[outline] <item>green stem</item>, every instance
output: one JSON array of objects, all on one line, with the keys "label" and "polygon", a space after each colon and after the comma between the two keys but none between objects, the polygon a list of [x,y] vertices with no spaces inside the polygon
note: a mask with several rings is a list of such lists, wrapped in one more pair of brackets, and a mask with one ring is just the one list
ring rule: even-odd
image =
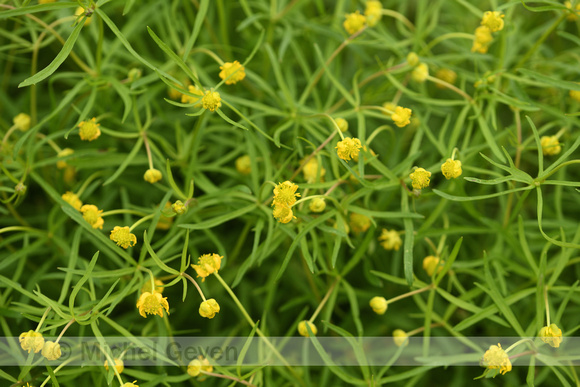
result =
[{"label": "green stem", "polygon": [[130,231],[134,230],[134,229],[142,223],[154,217],[155,215],[156,214],[151,214],[142,218],[136,222],[130,227]]},{"label": "green stem", "polygon": [[568,13],[563,13],[555,22],[536,42],[528,51],[516,65],[514,68],[517,69],[522,67],[522,66],[531,56],[547,38],[558,26],[566,17]]},{"label": "green stem", "polygon": [[324,297],[321,301],[317,308],[310,319],[308,320],[310,323],[314,323],[313,322],[321,311],[324,306],[332,293],[332,292],[339,281],[340,277],[335,279],[335,281],[328,290]]}]

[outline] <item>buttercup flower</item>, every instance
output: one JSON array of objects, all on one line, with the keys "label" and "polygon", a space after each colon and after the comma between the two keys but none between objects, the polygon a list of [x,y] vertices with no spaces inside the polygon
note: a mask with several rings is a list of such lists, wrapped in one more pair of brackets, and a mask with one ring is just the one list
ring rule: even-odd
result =
[{"label": "buttercup flower", "polygon": [[397,329],[392,332],[394,343],[399,347],[403,345],[408,345],[408,336],[406,332],[401,329]]},{"label": "buttercup flower", "polygon": [[228,85],[234,84],[244,79],[246,75],[244,66],[242,66],[237,60],[233,62],[227,62],[220,66],[220,71],[219,76],[222,80],[226,79],[225,84]]},{"label": "buttercup flower", "polygon": [[125,249],[134,246],[137,242],[136,236],[130,232],[130,228],[126,226],[125,227],[115,226],[110,235],[110,239],[116,243],[118,247],[119,246]]},{"label": "buttercup flower", "polygon": [[366,3],[365,13],[367,24],[371,27],[377,24],[381,20],[382,14],[382,5],[380,1],[372,0],[368,0]]},{"label": "buttercup flower", "polygon": [[144,176],[144,180],[152,184],[153,184],[162,179],[162,173],[158,170],[154,168],[150,168],[145,172]]},{"label": "buttercup flower", "polygon": [[187,373],[192,377],[197,377],[200,373],[202,368],[202,364],[200,360],[198,359],[193,359],[188,365],[187,369]]},{"label": "buttercup flower", "polygon": [[411,74],[412,79],[416,82],[421,83],[425,81],[429,75],[429,69],[426,63],[419,63],[413,70]]},{"label": "buttercup flower", "polygon": [[295,193],[299,186],[289,181],[287,181],[278,184],[273,191],[274,196],[272,205],[277,206],[284,205],[289,207],[293,205],[296,201],[296,197],[300,197],[300,193]]},{"label": "buttercup flower", "polygon": [[347,14],[345,16],[345,20],[343,24],[346,31],[351,35],[363,29],[366,23],[366,18],[363,14],[362,16],[358,10],[356,12]]},{"label": "buttercup flower", "polygon": [[273,214],[274,218],[278,220],[281,223],[285,224],[290,222],[297,217],[293,216],[293,212],[288,205],[280,204],[280,205],[276,205],[273,210]]},{"label": "buttercup flower", "polygon": [[19,131],[26,131],[30,128],[31,122],[31,118],[28,114],[22,113],[17,114],[13,119],[13,123]]},{"label": "buttercup flower", "polygon": [[27,331],[29,332],[24,332],[19,335],[19,341],[21,348],[29,353],[33,352],[37,353],[41,351],[44,345],[44,339],[41,333],[31,330]]},{"label": "buttercup flower", "polygon": [[192,85],[189,85],[188,88],[189,93],[194,95],[195,96],[190,96],[185,94],[181,94],[181,102],[185,104],[197,104],[193,106],[198,108],[199,104],[200,103],[198,103],[203,96],[203,92],[196,86]]},{"label": "buttercup flower", "polygon": [[163,310],[164,308],[169,315],[169,306],[166,297],[162,297],[160,293],[155,292],[151,293],[149,292],[145,292],[141,294],[141,295],[136,305],[139,310],[140,315],[146,318],[148,314],[158,315],[163,318]]},{"label": "buttercup flower", "polygon": [[240,173],[244,175],[249,175],[251,172],[251,160],[249,155],[244,155],[236,159],[235,164],[236,170]]},{"label": "buttercup flower", "polygon": [[370,305],[374,312],[380,315],[383,315],[386,311],[388,307],[388,303],[386,299],[384,297],[376,296],[370,300]]},{"label": "buttercup flower", "polygon": [[561,147],[557,137],[555,136],[543,136],[541,139],[541,143],[542,151],[543,155],[550,156],[556,155],[560,153],[561,151]]},{"label": "buttercup flower", "polygon": [[498,12],[488,11],[484,13],[481,23],[481,25],[486,26],[490,29],[491,32],[496,32],[502,30],[504,26],[504,21],[503,19],[505,15]]},{"label": "buttercup flower", "polygon": [[412,181],[412,185],[414,189],[420,189],[425,188],[429,186],[430,181],[429,177],[431,176],[431,172],[425,170],[425,169],[421,168],[417,168],[414,172],[409,175]]},{"label": "buttercup flower", "polygon": [[[117,372],[117,373],[121,374],[123,372],[124,368],[124,363],[121,359],[115,358],[114,360],[115,364],[115,368]],[[108,371],[109,369],[108,363],[107,359],[104,363],[105,370]]]},{"label": "buttercup flower", "polygon": [[[163,285],[165,284],[159,279],[155,279],[154,282],[155,287],[154,292],[162,294],[165,288]],[[152,293],[152,287],[151,282],[152,281],[149,280],[145,281],[141,289],[141,293],[147,292]]]},{"label": "buttercup flower", "polygon": [[378,239],[381,243],[382,247],[386,250],[399,250],[400,246],[402,245],[402,241],[398,232],[393,230],[382,229],[382,232]]},{"label": "buttercup flower", "polygon": [[338,142],[336,147],[337,151],[338,157],[346,161],[348,161],[358,156],[359,152],[362,147],[360,140],[357,138],[351,138],[347,137],[343,140]]},{"label": "buttercup flower", "polygon": [[419,59],[418,55],[414,52],[410,52],[407,56],[406,59],[407,63],[411,66],[414,67],[418,65],[419,63]]},{"label": "buttercup flower", "polygon": [[326,204],[325,200],[322,198],[314,198],[316,199],[312,199],[309,205],[310,212],[311,211],[317,213],[319,213],[325,210]]},{"label": "buttercup flower", "polygon": [[[74,152],[74,150],[70,148],[66,148],[58,152],[57,156],[58,158],[62,158],[73,154]],[[58,160],[56,165],[58,169],[63,169],[67,167],[67,165],[66,161],[62,160]]]},{"label": "buttercup flower", "polygon": [[104,221],[100,214],[104,211],[103,210],[99,210],[97,206],[88,204],[84,204],[80,209],[83,215],[83,218],[95,229],[102,229],[103,227]]},{"label": "buttercup flower", "polygon": [[199,310],[199,314],[203,317],[210,319],[212,319],[215,315],[215,314],[220,312],[220,307],[216,300],[212,298],[202,302],[200,305]]},{"label": "buttercup flower", "polygon": [[177,214],[183,214],[187,212],[188,208],[181,200],[177,200],[176,202],[171,205],[171,210]]},{"label": "buttercup flower", "polygon": [[461,164],[462,166],[461,161],[448,158],[445,163],[441,164],[441,169],[442,173],[445,177],[448,180],[452,178],[456,178],[459,177],[462,173]]},{"label": "buttercup flower", "polygon": [[[457,73],[454,71],[450,69],[444,68],[442,68],[437,71],[435,77],[444,81],[450,84],[454,84],[457,78]],[[436,86],[437,87],[441,89],[445,89],[445,86],[437,83]]]},{"label": "buttercup flower", "polygon": [[122,385],[121,387],[140,387],[134,383],[138,382],[136,380],[132,382],[127,382]]},{"label": "buttercup flower", "polygon": [[349,125],[347,121],[343,118],[339,117],[340,118],[336,118],[335,121],[340,131],[344,133],[345,132],[348,130]]},{"label": "buttercup flower", "polygon": [[560,328],[555,324],[553,323],[548,326],[543,327],[540,331],[539,335],[542,341],[548,344],[553,347],[558,348],[562,342],[562,332]]},{"label": "buttercup flower", "polygon": [[42,349],[42,350],[41,354],[48,360],[56,360],[60,358],[61,356],[61,345],[52,341],[46,341]]},{"label": "buttercup flower", "polygon": [[509,357],[506,353],[501,347],[501,344],[496,345],[491,345],[488,350],[484,353],[483,358],[483,365],[490,369],[499,369],[502,375],[507,372],[511,371],[512,367]]},{"label": "buttercup flower", "polygon": [[371,219],[364,215],[356,213],[351,213],[350,216],[350,220],[349,224],[352,231],[356,233],[366,232],[370,227],[371,225]]},{"label": "buttercup flower", "polygon": [[394,114],[391,115],[391,118],[394,122],[396,126],[400,127],[404,127],[410,123],[411,113],[412,115],[412,110],[408,108],[404,108],[400,106],[397,106],[394,110]]},{"label": "buttercup flower", "polygon": [[202,281],[204,281],[206,277],[215,272],[216,273],[218,272],[221,266],[221,261],[224,257],[219,255],[214,253],[215,254],[205,254],[201,255],[198,259],[198,264],[196,265],[193,264],[191,265],[197,273],[198,277],[202,277]]},{"label": "buttercup flower", "polygon": [[312,157],[304,166],[302,171],[303,171],[304,176],[308,183],[313,183],[317,181],[316,177],[317,177],[318,173],[320,177],[320,181],[323,181],[323,178],[326,172],[325,168],[321,167],[319,170],[319,165],[318,161],[316,157]]},{"label": "buttercup flower", "polygon": [[423,263],[423,269],[426,271],[427,275],[431,277],[434,273],[437,268],[437,270],[438,274],[442,269],[442,265],[444,264],[444,261],[437,257],[433,256],[428,256],[424,258]]},{"label": "buttercup flower", "polygon": [[317,335],[317,329],[315,325],[309,321],[303,320],[298,325],[298,331],[300,335],[304,337],[308,337],[310,336],[307,328],[307,323],[311,330],[313,334],[313,335]]},{"label": "buttercup flower", "polygon": [[88,141],[92,141],[98,138],[102,134],[99,128],[100,124],[96,123],[96,118],[94,117],[90,120],[86,121],[82,121],[78,124],[79,130],[79,135],[81,140]]},{"label": "buttercup flower", "polygon": [[214,91],[207,90],[205,93],[204,97],[202,99],[202,104],[203,108],[208,110],[213,113],[216,109],[220,108],[222,104],[220,95],[218,92]]},{"label": "buttercup flower", "polygon": [[489,46],[493,40],[490,29],[486,26],[480,26],[476,28],[474,35],[475,36],[473,44],[471,51],[480,53],[484,54],[487,53]]},{"label": "buttercup flower", "polygon": [[65,194],[61,195],[62,199],[64,200],[68,203],[74,208],[78,211],[80,211],[81,210],[82,202],[76,194],[72,192],[68,191]]}]

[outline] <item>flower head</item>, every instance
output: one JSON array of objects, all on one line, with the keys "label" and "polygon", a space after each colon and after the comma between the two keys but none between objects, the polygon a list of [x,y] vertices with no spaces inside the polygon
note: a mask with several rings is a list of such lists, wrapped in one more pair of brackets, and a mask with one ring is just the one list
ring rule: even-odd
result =
[{"label": "flower head", "polygon": [[273,214],[274,218],[278,220],[281,223],[285,224],[290,222],[297,217],[293,216],[293,212],[289,206],[282,204],[279,205],[275,205],[273,210]]},{"label": "flower head", "polygon": [[187,95],[185,94],[181,94],[181,102],[185,104],[196,104],[193,106],[198,107],[199,105],[200,100],[203,96],[203,93],[198,87],[193,85],[189,85],[188,88],[188,92],[194,96]]},{"label": "flower head", "polygon": [[235,164],[236,169],[240,174],[245,175],[249,175],[251,172],[251,160],[249,155],[244,155],[236,159]]},{"label": "flower head", "polygon": [[304,177],[308,183],[313,183],[317,182],[317,176],[319,176],[321,181],[323,181],[323,178],[326,172],[325,168],[321,167],[321,165],[319,169],[319,164],[316,157],[312,157],[304,166],[302,172],[303,170]]},{"label": "flower head", "polygon": [[20,333],[19,340],[21,348],[29,353],[32,351],[37,354],[43,348],[44,344],[44,339],[41,333],[33,331],[32,329],[27,332]]},{"label": "flower head", "polygon": [[[74,150],[70,148],[66,148],[58,152],[57,157],[60,158],[64,158],[64,157],[72,155],[74,152]],[[67,165],[66,161],[62,160],[58,160],[56,165],[58,169],[63,169],[67,167]]]},{"label": "flower head", "polygon": [[132,382],[127,382],[122,385],[121,387],[140,387],[134,383],[138,382],[136,380]]},{"label": "flower head", "polygon": [[562,342],[562,332],[560,328],[555,324],[553,323],[548,326],[543,327],[540,331],[539,335],[542,341],[546,343],[555,348],[558,348]]},{"label": "flower head", "polygon": [[75,11],[75,16],[87,16],[84,23],[84,26],[89,26],[92,20],[91,15],[92,17],[92,10],[90,9],[86,9],[82,7],[79,6]]},{"label": "flower head", "polygon": [[324,211],[326,207],[326,203],[324,198],[317,197],[319,198],[312,199],[309,205],[310,212],[311,211],[317,213]]},{"label": "flower head", "polygon": [[[114,359],[115,367],[115,368],[118,374],[121,374],[124,370],[124,362],[120,359],[116,358]],[[108,361],[105,361],[104,364],[105,370],[107,371],[109,370]]]},{"label": "flower head", "polygon": [[476,52],[484,54],[487,53],[489,46],[493,40],[490,29],[486,26],[480,26],[476,28],[474,35],[474,41],[470,52]]},{"label": "flower head", "polygon": [[[446,82],[450,84],[454,84],[457,78],[457,73],[454,71],[450,69],[444,68],[442,68],[437,71],[435,77]],[[437,87],[441,89],[445,89],[445,86],[437,83],[436,86]]]},{"label": "flower head", "polygon": [[162,179],[162,172],[154,168],[150,168],[145,172],[144,176],[144,180],[152,184],[153,184]]},{"label": "flower head", "polygon": [[229,85],[234,84],[244,79],[246,75],[244,66],[242,66],[237,60],[233,62],[227,62],[220,66],[220,71],[219,76],[222,80],[226,80],[224,84]]},{"label": "flower head", "polygon": [[434,273],[436,269],[438,274],[441,271],[443,267],[444,261],[437,257],[433,256],[428,256],[424,258],[423,263],[423,269],[426,271],[427,275],[431,277]]},{"label": "flower head", "polygon": [[304,320],[298,324],[298,331],[301,336],[306,337],[310,337],[307,326],[308,324],[308,326],[312,332],[312,333],[315,337],[317,334],[317,328],[312,322]]},{"label": "flower head", "polygon": [[452,178],[456,178],[459,177],[462,173],[461,164],[462,166],[461,161],[448,158],[445,163],[441,164],[441,169],[442,173],[445,177],[448,180]]},{"label": "flower head", "polygon": [[13,123],[19,131],[26,131],[30,128],[31,122],[31,118],[28,114],[24,113],[20,113],[13,118]]},{"label": "flower head", "polygon": [[164,308],[169,315],[169,306],[166,297],[162,297],[161,293],[153,292],[154,293],[147,292],[143,292],[140,297],[136,305],[139,310],[140,315],[146,318],[148,314],[158,315],[163,318],[163,310]]},{"label": "flower head", "polygon": [[343,140],[338,142],[336,147],[337,151],[338,157],[346,161],[348,161],[358,156],[359,153],[362,148],[361,141],[357,138],[351,138],[347,137]]},{"label": "flower head", "polygon": [[382,14],[382,5],[380,1],[374,0],[367,0],[366,5],[365,13],[367,24],[371,27],[377,24],[381,20]]},{"label": "flower head", "polygon": [[391,118],[394,122],[396,126],[400,127],[404,127],[410,123],[410,119],[412,114],[412,110],[408,108],[404,108],[400,106],[396,106],[398,107],[395,107],[394,112],[391,116]]},{"label": "flower head", "polygon": [[197,273],[198,277],[202,277],[202,281],[211,274],[218,272],[221,266],[221,261],[224,257],[219,255],[214,253],[215,254],[205,254],[201,255],[198,259],[198,264],[196,265],[193,264],[191,265]]},{"label": "flower head", "polygon": [[42,350],[41,354],[48,360],[56,360],[60,358],[61,356],[61,348],[60,344],[57,343],[52,341],[46,341],[42,349]]},{"label": "flower head", "polygon": [[402,244],[401,238],[399,234],[396,230],[392,230],[382,229],[382,232],[378,239],[381,243],[382,247],[386,250],[398,250]]},{"label": "flower head", "polygon": [[371,224],[371,219],[368,217],[364,215],[356,213],[351,213],[350,216],[350,220],[349,224],[351,229],[354,233],[358,233],[365,232],[370,228]]},{"label": "flower head", "polygon": [[[165,288],[163,285],[165,284],[159,279],[155,279],[154,282],[155,287],[154,292],[162,294]],[[152,293],[152,287],[151,282],[152,281],[149,280],[145,281],[141,289],[141,293],[147,292]]]},{"label": "flower head", "polygon": [[202,302],[200,305],[199,310],[199,314],[203,317],[210,319],[212,319],[215,315],[215,314],[220,312],[220,307],[216,300],[212,298]]},{"label": "flower head", "polygon": [[293,205],[296,201],[296,197],[300,197],[300,194],[296,192],[299,186],[289,181],[286,181],[278,184],[273,191],[274,196],[272,205],[277,206],[284,205],[289,207]]},{"label": "flower head", "polygon": [[125,249],[134,246],[137,242],[136,236],[130,232],[130,228],[126,226],[125,227],[115,226],[110,235],[110,239],[113,241],[119,246]]},{"label": "flower head", "polygon": [[189,207],[180,200],[178,200],[170,206],[173,212],[180,215],[186,213]]},{"label": "flower head", "polygon": [[499,369],[502,375],[507,372],[511,371],[512,367],[509,357],[505,351],[501,348],[501,344],[496,345],[491,345],[488,350],[484,353],[483,358],[483,365],[490,369]]},{"label": "flower head", "polygon": [[551,156],[559,154],[561,151],[561,147],[557,136],[543,136],[541,139],[541,143],[542,151],[543,155]]},{"label": "flower head", "polygon": [[347,131],[349,126],[348,121],[341,117],[337,118],[336,117],[335,121],[340,131],[344,133],[345,132]]},{"label": "flower head", "polygon": [[488,11],[484,13],[481,23],[481,25],[486,26],[490,29],[491,32],[496,32],[502,30],[504,26],[504,21],[503,19],[505,15],[497,11],[491,12],[493,11]]},{"label": "flower head", "polygon": [[431,176],[431,172],[425,170],[425,169],[421,168],[417,168],[414,172],[409,175],[412,181],[412,185],[414,189],[420,189],[425,188],[429,186],[430,181],[429,177]]},{"label": "flower head", "polygon": [[79,135],[81,140],[88,141],[92,141],[98,138],[102,134],[99,128],[100,124],[96,123],[96,118],[94,117],[90,120],[86,121],[82,121],[78,124],[79,130]]},{"label": "flower head", "polygon": [[220,108],[222,104],[220,94],[216,91],[207,90],[204,95],[202,99],[202,104],[203,108],[208,110],[213,113],[216,109]]},{"label": "flower head", "polygon": [[200,355],[197,359],[192,360],[188,365],[187,372],[191,377],[195,377],[199,375],[202,371],[208,372],[212,372],[213,371],[213,367],[209,362],[207,359]]},{"label": "flower head", "polygon": [[374,312],[380,315],[383,315],[386,311],[388,307],[388,303],[386,299],[384,297],[376,296],[371,299],[369,304]]},{"label": "flower head", "polygon": [[78,211],[80,211],[81,210],[82,202],[76,194],[72,192],[68,191],[65,194],[61,195],[61,198],[71,205],[74,208]]},{"label": "flower head", "polygon": [[363,14],[362,16],[358,10],[356,12],[347,14],[345,16],[345,20],[343,26],[347,32],[351,35],[359,31],[365,27],[366,22],[366,18]]},{"label": "flower head", "polygon": [[419,59],[418,55],[414,52],[410,52],[407,56],[406,59],[407,63],[411,66],[414,67],[418,65],[419,63]]},{"label": "flower head", "polygon": [[88,204],[84,204],[80,209],[83,215],[83,218],[95,229],[102,229],[103,227],[104,221],[100,214],[104,211],[103,210],[99,210],[97,206]]},{"label": "flower head", "polygon": [[401,329],[397,329],[392,332],[394,343],[399,347],[403,345],[405,346],[408,345],[408,334],[404,331]]},{"label": "flower head", "polygon": [[420,83],[425,82],[429,75],[429,69],[427,64],[423,63],[419,63],[413,70],[411,74],[412,79],[417,82]]}]

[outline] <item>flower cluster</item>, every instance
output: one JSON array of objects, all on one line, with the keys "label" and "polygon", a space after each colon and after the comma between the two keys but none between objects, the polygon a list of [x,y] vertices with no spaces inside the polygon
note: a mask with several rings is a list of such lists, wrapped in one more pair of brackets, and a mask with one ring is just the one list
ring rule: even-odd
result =
[{"label": "flower cluster", "polygon": [[429,186],[431,173],[423,168],[417,168],[416,170],[409,175],[412,181],[412,185],[414,189],[419,190],[423,188],[425,188]]},{"label": "flower cluster", "polygon": [[490,369],[499,369],[502,375],[512,370],[512,366],[509,357],[505,351],[501,348],[501,344],[496,345],[491,345],[488,350],[484,353],[483,358],[483,365]]},{"label": "flower cluster", "polygon": [[139,310],[140,315],[145,318],[146,318],[148,314],[158,315],[163,318],[163,308],[169,316],[169,307],[168,302],[166,297],[162,297],[161,293],[156,292],[154,291],[153,293],[149,292],[143,292],[140,297],[136,305]]},{"label": "flower cluster", "polygon": [[357,138],[351,138],[347,137],[338,142],[336,147],[338,156],[343,160],[348,161],[357,158],[362,147],[361,141]]},{"label": "flower cluster", "polygon": [[488,11],[484,13],[480,26],[476,28],[474,35],[474,40],[471,51],[484,54],[487,53],[489,46],[493,40],[492,32],[497,32],[503,29],[504,25],[504,13]]},{"label": "flower cluster", "polygon": [[[86,121],[82,121],[78,124],[79,130],[79,135],[81,140],[88,141],[92,141],[98,138],[102,134],[99,128],[100,124],[97,123],[95,116],[90,120]],[[89,20],[91,19],[86,19]]]},{"label": "flower cluster", "polygon": [[220,68],[221,72],[219,73],[219,77],[223,80],[225,80],[225,84],[228,85],[234,84],[244,79],[246,75],[244,66],[242,66],[237,60],[233,62],[227,62],[223,64]]},{"label": "flower cluster", "polygon": [[400,106],[396,106],[394,110],[394,112],[391,116],[391,118],[397,127],[404,127],[409,124],[410,124],[410,119],[412,114],[412,110],[408,108],[405,108]]},{"label": "flower cluster", "polygon": [[113,230],[111,231],[110,235],[110,239],[116,243],[118,247],[119,246],[125,249],[134,246],[137,242],[136,236],[130,232],[130,228],[126,226],[125,227],[115,226]]},{"label": "flower cluster", "polygon": [[214,273],[218,273],[221,266],[221,261],[224,257],[219,255],[214,253],[215,254],[204,254],[199,257],[197,264],[191,264],[192,268],[197,272],[198,277],[202,277],[202,283],[205,279],[205,278]]},{"label": "flower cluster", "polygon": [[396,230],[392,230],[382,229],[382,232],[378,239],[381,243],[382,247],[386,250],[399,250],[402,243],[401,238],[399,234]]}]

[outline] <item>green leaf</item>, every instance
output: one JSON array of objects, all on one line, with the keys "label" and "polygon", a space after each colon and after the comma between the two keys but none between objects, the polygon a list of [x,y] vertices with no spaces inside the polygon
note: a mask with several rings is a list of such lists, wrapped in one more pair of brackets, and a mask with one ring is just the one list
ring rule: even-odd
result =
[{"label": "green leaf", "polygon": [[194,23],[193,29],[191,34],[185,46],[183,57],[183,60],[187,60],[192,49],[195,43],[200,31],[208,9],[210,2],[209,0],[201,0]]},{"label": "green leaf", "polygon": [[118,169],[102,184],[105,186],[115,181],[123,172],[129,165],[137,155],[143,143],[143,138],[144,137],[140,136],[131,151],[122,162]]},{"label": "green leaf", "polygon": [[228,212],[224,214],[205,221],[193,224],[183,224],[178,226],[180,227],[192,230],[199,230],[212,228],[228,221],[238,218],[247,213],[252,211],[257,208],[257,204],[251,204],[245,207],[244,207],[232,212]]},{"label": "green leaf", "polygon": [[77,295],[80,291],[84,283],[90,278],[91,278],[91,274],[93,269],[96,264],[99,254],[98,250],[93,256],[84,274],[74,287],[69,298],[69,308],[71,316],[78,322],[83,321],[88,319],[90,315],[81,316],[75,315],[75,300]]},{"label": "green leaf", "polygon": [[535,187],[533,186],[526,187],[522,187],[495,193],[493,194],[477,196],[465,197],[451,195],[435,189],[431,190],[437,195],[449,200],[463,202],[467,201],[471,201],[482,200],[500,196],[506,195],[513,192],[517,192],[529,190]]},{"label": "green leaf", "polygon": [[[523,68],[518,68],[517,71],[532,78],[533,78],[541,83],[551,86],[568,90],[573,90],[580,91],[580,84],[575,82],[565,81],[554,78],[549,77],[539,73]],[[566,9],[562,5],[561,9],[562,8]]]},{"label": "green leaf", "polygon": [[40,4],[31,6],[23,7],[19,7],[14,9],[8,10],[3,10],[0,14],[0,20],[22,15],[33,14],[39,12],[77,7],[79,4],[75,2],[57,2],[49,4]]},{"label": "green leaf", "polygon": [[147,250],[159,268],[170,274],[179,275],[179,271],[176,270],[172,268],[167,265],[159,258],[150,245],[150,243],[147,236],[147,231],[144,231],[144,237],[143,235],[144,244]]}]

